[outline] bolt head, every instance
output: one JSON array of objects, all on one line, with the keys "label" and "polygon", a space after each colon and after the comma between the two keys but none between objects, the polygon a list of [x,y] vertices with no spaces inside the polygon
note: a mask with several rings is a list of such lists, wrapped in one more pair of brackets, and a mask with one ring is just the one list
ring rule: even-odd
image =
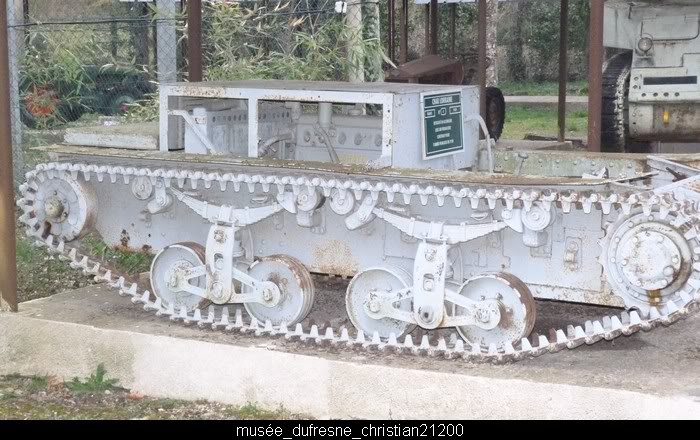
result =
[{"label": "bolt head", "polygon": [[484,324],[488,323],[491,319],[491,311],[486,308],[480,308],[477,313],[477,318],[480,322]]},{"label": "bolt head", "polygon": [[57,198],[51,198],[46,201],[44,210],[47,217],[51,219],[58,219],[64,214],[65,210],[64,204]]},{"label": "bolt head", "polygon": [[429,324],[433,322],[434,317],[434,313],[430,307],[426,307],[419,310],[420,320],[425,323]]},{"label": "bolt head", "polygon": [[262,296],[265,301],[270,301],[272,298],[272,293],[269,288],[264,289]]},{"label": "bolt head", "polygon": [[221,230],[217,230],[214,234],[214,238],[217,242],[222,243],[224,242],[226,238],[226,234]]}]

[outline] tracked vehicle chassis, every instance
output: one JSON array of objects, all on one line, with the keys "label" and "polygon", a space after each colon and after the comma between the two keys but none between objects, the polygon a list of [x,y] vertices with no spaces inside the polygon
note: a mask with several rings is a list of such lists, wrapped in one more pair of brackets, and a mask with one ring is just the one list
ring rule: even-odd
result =
[{"label": "tracked vehicle chassis", "polygon": [[[109,165],[95,152],[69,146],[51,150],[57,161],[38,166],[29,176],[21,206],[30,234],[86,271],[110,280],[116,288],[158,313],[186,322],[334,345],[494,361],[515,360],[670,324],[692,312],[698,297],[695,263],[700,248],[695,237],[697,216],[692,199],[695,178],[654,191],[615,191],[609,179],[578,180],[552,177],[512,177],[508,183],[476,174],[473,182],[445,172],[393,173],[347,167],[342,179],[321,163],[312,171],[292,170],[293,166],[271,167],[264,161],[206,160],[171,153],[165,167],[160,153],[109,152]],[[193,303],[156,295],[107,271],[61,237],[37,212],[37,190],[55,181],[68,181],[82,188],[96,206],[87,210],[85,225],[93,225],[109,244],[162,251],[177,243],[200,243],[198,260],[184,271],[200,281],[201,297]],[[621,306],[626,304],[632,311],[528,339],[535,317],[531,297]],[[313,288],[306,272],[355,277],[348,290],[348,315],[359,329],[307,326],[303,318],[313,303]],[[258,280],[246,278],[247,271],[282,253],[298,291],[307,295],[295,311],[283,306],[279,315],[259,313],[279,306],[280,291],[267,272]],[[230,292],[215,291],[202,274],[217,271],[214,257],[207,259],[206,250],[222,236],[217,231],[231,232],[230,270],[220,274],[235,279]],[[641,251],[667,257],[671,270],[647,271],[640,262],[631,271],[607,269],[620,253],[629,253],[634,239],[653,242]],[[539,289],[536,268],[519,272],[503,267],[505,257],[514,258],[537,255],[549,266],[559,257],[562,265],[552,268],[550,289]],[[397,284],[354,302],[353,286],[369,278]],[[565,246],[559,254],[553,250],[565,241],[568,230],[584,226],[577,244],[597,240],[594,254]],[[593,266],[600,290],[593,294],[571,282],[586,265]],[[455,329],[434,345],[426,338],[415,344],[411,332],[417,327],[427,330],[447,327]],[[345,231],[342,241],[336,239],[327,254],[312,251],[335,227]],[[496,248],[502,257],[494,267],[480,266],[478,251]],[[494,296],[483,295],[491,286],[474,287],[486,277],[496,283]],[[280,249],[286,237],[299,237],[306,245],[297,244]],[[248,319],[238,307],[234,315],[228,310],[232,303],[247,304]],[[117,218],[133,219],[124,228],[113,227]],[[356,249],[361,249],[363,265],[354,264]],[[503,304],[503,291],[517,292]],[[499,315],[518,315],[514,323]],[[402,252],[386,252],[399,243]],[[177,218],[180,228],[166,226]],[[346,198],[341,204],[337,198],[341,191]],[[545,245],[553,251],[538,254]],[[625,238],[620,252],[618,237]],[[685,259],[683,264],[674,263],[674,258]],[[471,261],[463,256],[476,253]]]},{"label": "tracked vehicle chassis", "polygon": [[[478,88],[418,85],[247,81],[227,83],[191,83],[162,85],[159,152],[113,149],[119,138],[110,136],[108,148],[66,146],[49,148],[52,159],[28,174],[20,205],[28,234],[76,266],[105,280],[148,309],[184,322],[332,345],[494,361],[522,359],[674,323],[692,312],[699,298],[698,181],[697,158],[588,154],[576,152],[544,152],[494,148],[478,111]],[[108,245],[155,254],[147,283],[133,285],[80,250],[80,237],[95,230]],[[532,334],[537,315],[536,298],[617,307],[622,313],[540,335]],[[307,319],[317,298],[313,274],[350,278],[344,299],[345,310],[320,327]],[[155,145],[134,145],[134,139],[124,139],[131,149]]]}]

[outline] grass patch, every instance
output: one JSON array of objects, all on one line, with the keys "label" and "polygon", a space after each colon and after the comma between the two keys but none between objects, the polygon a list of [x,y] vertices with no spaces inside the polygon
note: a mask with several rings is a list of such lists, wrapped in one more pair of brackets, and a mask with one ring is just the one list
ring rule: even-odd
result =
[{"label": "grass patch", "polygon": [[[507,96],[557,96],[559,89],[558,81],[547,81],[537,82],[533,81],[515,82],[506,81],[499,83],[498,87],[502,90],[503,94]],[[572,81],[567,84],[567,95],[572,96],[586,96],[588,93],[588,83],[584,80]]]},{"label": "grass patch", "polygon": [[17,276],[18,290],[18,300],[22,302],[34,299],[46,297],[67,290],[83,287],[94,284],[93,277],[85,275],[81,272],[70,268],[67,263],[48,253],[46,249],[34,246],[33,241],[27,238],[24,233],[24,226],[17,222],[16,237]]},{"label": "grass patch", "polygon": [[37,392],[46,390],[48,387],[48,376],[34,376],[30,378],[27,388],[29,392]]},{"label": "grass patch", "polygon": [[[558,132],[558,118],[557,109],[537,108],[510,105],[507,110],[504,131],[502,138],[518,140],[524,139],[527,135],[550,136],[555,137]],[[588,115],[587,111],[574,111],[567,112],[566,133],[566,137],[584,137],[587,133],[588,119]]]},{"label": "grass patch", "polygon": [[83,239],[82,243],[88,253],[93,256],[97,257],[110,264],[118,271],[132,276],[149,271],[154,256],[146,250],[137,252],[119,247],[111,247],[98,238],[93,236],[89,236]]},{"label": "grass patch", "polygon": [[99,364],[95,373],[91,374],[90,377],[83,381],[76,377],[70,382],[66,383],[66,387],[75,394],[92,393],[98,393],[112,390],[118,383],[118,379],[107,379],[106,374],[106,370],[103,364]]},{"label": "grass patch", "polygon": [[81,419],[85,420],[104,419],[229,419],[233,420],[250,419],[257,420],[308,419],[308,417],[290,412],[282,408],[271,410],[263,409],[253,402],[240,406],[227,405],[200,400],[194,402],[172,399],[155,399],[116,386],[116,381],[108,378],[103,366],[98,368],[88,379],[75,379],[66,383],[56,377],[26,376],[16,375],[0,376],[0,420],[9,419]]}]

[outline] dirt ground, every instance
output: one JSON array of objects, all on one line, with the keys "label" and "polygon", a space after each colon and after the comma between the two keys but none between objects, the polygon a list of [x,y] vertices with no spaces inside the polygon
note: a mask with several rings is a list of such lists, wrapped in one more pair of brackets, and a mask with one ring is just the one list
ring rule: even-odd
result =
[{"label": "dirt ground", "polygon": [[252,404],[240,407],[202,401],[187,401],[150,398],[106,382],[96,383],[89,379],[82,381],[65,382],[55,377],[31,377],[13,375],[0,377],[0,420],[59,419],[79,419],[83,420],[104,419],[110,420],[121,419],[225,419],[229,420],[258,419],[274,419],[279,420],[308,418],[290,413],[282,408],[274,411],[263,410]]}]

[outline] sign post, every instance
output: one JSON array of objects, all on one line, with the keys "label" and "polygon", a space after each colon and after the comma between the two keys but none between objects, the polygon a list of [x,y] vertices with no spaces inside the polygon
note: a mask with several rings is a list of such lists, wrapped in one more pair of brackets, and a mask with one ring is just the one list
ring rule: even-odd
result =
[{"label": "sign post", "polygon": [[423,156],[424,160],[465,152],[465,147],[463,135],[463,115],[461,90],[452,92],[428,93],[421,93],[421,107],[423,114],[422,130],[423,134]]}]

